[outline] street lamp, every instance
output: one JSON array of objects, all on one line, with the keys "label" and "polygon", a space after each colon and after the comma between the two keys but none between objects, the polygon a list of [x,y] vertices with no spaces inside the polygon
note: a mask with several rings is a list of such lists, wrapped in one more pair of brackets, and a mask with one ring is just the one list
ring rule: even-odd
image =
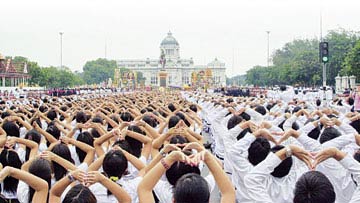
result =
[{"label": "street lamp", "polygon": [[62,63],[63,65],[62,60],[62,37],[64,33],[64,32],[61,31],[59,32],[60,36],[60,68],[61,70],[63,66]]},{"label": "street lamp", "polygon": [[267,67],[269,67],[270,58],[269,57],[269,37],[270,31],[266,31],[267,35]]}]

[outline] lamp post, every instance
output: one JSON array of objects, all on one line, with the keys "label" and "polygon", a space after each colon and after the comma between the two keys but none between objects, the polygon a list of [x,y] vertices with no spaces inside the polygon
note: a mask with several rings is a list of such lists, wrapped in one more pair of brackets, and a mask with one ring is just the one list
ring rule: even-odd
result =
[{"label": "lamp post", "polygon": [[60,31],[62,32],[59,32],[60,36],[60,68],[61,70],[63,66],[62,63],[63,65],[62,58],[62,37],[64,33],[65,32]]},{"label": "lamp post", "polygon": [[266,31],[267,35],[267,67],[269,67],[270,58],[269,57],[269,37],[270,31]]}]

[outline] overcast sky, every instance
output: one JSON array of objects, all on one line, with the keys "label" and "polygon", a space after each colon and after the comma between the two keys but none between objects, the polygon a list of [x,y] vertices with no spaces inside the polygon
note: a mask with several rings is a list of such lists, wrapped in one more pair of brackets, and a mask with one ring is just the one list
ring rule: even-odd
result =
[{"label": "overcast sky", "polygon": [[270,51],[280,48],[286,43],[296,38],[308,38],[319,37],[320,11],[323,17],[323,32],[341,27],[347,29],[360,31],[360,0],[354,0],[223,0],[219,1],[201,0],[75,0],[1,0],[0,23],[0,54],[9,56],[22,55],[44,66],[60,66],[60,40],[59,31],[63,31],[63,64],[74,70],[81,70],[87,60],[92,60],[105,57],[105,41],[107,45],[107,59],[133,59],[158,58],[160,54],[159,47],[162,40],[170,29],[180,44],[180,53],[182,58],[194,58],[195,64],[206,64],[216,57],[226,63],[227,75],[243,74],[248,69],[255,65],[266,65],[267,47],[267,37],[266,30],[270,30]]}]

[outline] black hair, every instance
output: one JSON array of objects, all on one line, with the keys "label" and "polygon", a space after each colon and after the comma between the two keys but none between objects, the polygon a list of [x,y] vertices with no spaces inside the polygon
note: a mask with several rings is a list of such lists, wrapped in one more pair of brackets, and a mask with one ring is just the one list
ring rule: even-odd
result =
[{"label": "black hair", "polygon": [[69,190],[65,197],[62,201],[62,203],[96,203],[97,201],[96,197],[95,196],[88,187],[87,187],[82,184],[77,184]]},{"label": "black hair", "polygon": [[[293,163],[292,157],[287,157],[289,158],[284,159],[274,170],[271,174],[273,176],[279,178],[281,178],[285,176],[289,173]],[[274,153],[275,153],[280,150],[284,148],[284,146],[280,145],[279,145],[272,147],[270,151]]]},{"label": "black hair", "polygon": [[230,103],[234,102],[233,98],[230,98],[226,99],[227,104],[228,103]]},{"label": "black hair", "polygon": [[[307,134],[307,136],[315,140],[317,140],[320,134],[321,128],[322,127],[318,126],[316,127]],[[309,119],[305,122],[305,125],[309,123],[309,122],[313,122],[316,120],[311,118]]]},{"label": "black hair", "polygon": [[[53,124],[55,123],[50,123],[47,128],[46,131],[47,133],[51,134],[54,138],[58,140],[60,138],[61,134],[60,130],[56,127],[57,126]],[[51,143],[48,140],[47,142],[47,146],[50,146]]]},{"label": "black hair", "polygon": [[341,134],[338,130],[333,127],[329,127],[325,128],[320,136],[319,142],[322,144],[335,138],[341,136]]},{"label": "black hair", "polygon": [[42,113],[45,113],[48,109],[46,106],[42,105],[39,107],[39,111]]},{"label": "black hair", "polygon": [[228,121],[227,126],[228,130],[232,129],[233,128],[237,125],[243,121],[243,118],[240,116],[235,115],[231,117]]},{"label": "black hair", "polygon": [[322,100],[318,99],[316,101],[316,106],[320,106],[321,105],[321,101]]},{"label": "black hair", "polygon": [[114,142],[113,145],[114,146],[118,146],[122,149],[126,151],[131,154],[133,154],[132,150],[129,144],[126,140],[118,140]]},{"label": "black hair", "polygon": [[263,115],[267,114],[266,113],[266,110],[264,106],[260,105],[259,105],[255,107],[255,111]]},{"label": "black hair", "polygon": [[352,121],[350,124],[350,126],[352,126],[359,134],[360,132],[360,120],[354,120],[356,121]]},{"label": "black hair", "polygon": [[86,123],[88,119],[87,120],[87,115],[82,111],[81,111],[77,113],[75,117],[77,123]]},{"label": "black hair", "polygon": [[241,117],[247,121],[251,120],[251,116],[248,114],[244,112],[240,114]]},{"label": "black hair", "polygon": [[191,173],[195,173],[200,175],[200,169],[196,166],[192,166],[178,161],[171,165],[171,166],[166,172],[166,176],[169,183],[174,186],[179,179],[180,178],[185,174]]},{"label": "black hair", "polygon": [[47,118],[49,118],[52,122],[56,117],[57,119],[57,114],[55,110],[50,110],[47,114]]},{"label": "black hair", "polygon": [[[1,163],[3,167],[8,166],[15,167],[13,168],[21,169],[22,163],[18,155],[15,151],[6,149],[3,149],[0,155],[0,163]],[[4,191],[9,192],[16,193],[19,180],[10,176],[8,177],[6,177],[3,182],[3,187]]]},{"label": "black hair", "polygon": [[146,115],[145,115],[142,120],[149,125],[154,128],[157,126],[157,123],[155,119],[150,116]]},{"label": "black hair", "polygon": [[[33,161],[29,167],[29,173],[30,173],[44,180],[48,183],[48,188],[50,192],[51,184],[51,167],[50,162],[44,159],[37,159]],[[29,187],[29,201],[31,201],[35,192],[35,191],[33,188]]]},{"label": "black hair", "polygon": [[90,134],[91,134],[93,138],[99,138],[101,135],[98,131],[97,129],[93,128],[90,129]]},{"label": "black hair", "polygon": [[92,120],[93,123],[98,123],[103,124],[103,119],[101,117],[95,116]]},{"label": "black hair", "polygon": [[293,109],[292,113],[294,113],[292,114],[296,113],[302,109],[301,107],[297,106]]},{"label": "black hair", "polygon": [[285,85],[281,85],[280,87],[280,91],[285,91],[286,90],[286,86]]},{"label": "black hair", "polygon": [[[141,152],[143,147],[143,143],[131,137],[127,136],[126,135],[125,139],[129,144],[132,150],[134,157],[135,155],[138,159],[141,155]],[[129,131],[132,131],[141,134],[145,136],[146,135],[138,126],[134,125],[130,125],[128,128]]]},{"label": "black hair", "polygon": [[[115,177],[118,179],[119,179],[124,175],[127,170],[128,166],[128,161],[122,151],[118,150],[111,150],[105,155],[102,166],[105,174],[106,174],[108,178]],[[108,191],[108,195],[111,195],[111,193],[112,192]]]},{"label": "black hair", "polygon": [[294,193],[294,197],[293,202],[296,203],[335,203],[336,195],[333,186],[329,180],[325,175],[318,171],[308,171],[301,176],[296,183]]},{"label": "black hair", "polygon": [[10,113],[6,111],[5,111],[1,113],[1,118],[3,119],[11,115],[10,114]]},{"label": "black hair", "polygon": [[120,117],[122,121],[126,122],[130,122],[134,120],[133,116],[128,112],[124,112],[120,114]]},{"label": "black hair", "polygon": [[[78,135],[77,140],[77,141],[82,142],[88,145],[93,147],[94,146],[93,141],[94,143],[94,139],[90,133],[86,131],[82,132]],[[79,158],[80,162],[83,162],[86,156],[86,152],[82,151],[80,148],[76,147],[76,152]]]},{"label": "black hair", "polygon": [[195,104],[191,104],[189,107],[189,109],[193,111],[193,112],[197,112],[197,106]]},{"label": "black hair", "polygon": [[[25,136],[25,140],[26,139],[36,142],[39,145],[41,141],[41,136],[36,130],[32,129],[33,130],[28,131]],[[27,161],[29,158],[31,149],[28,147],[26,147],[26,151],[25,160]]]},{"label": "black hair", "polygon": [[183,113],[179,112],[178,111],[175,115],[179,117],[180,119],[184,121],[185,125],[186,124],[189,128],[191,124],[190,123],[185,117]]},{"label": "black hair", "polygon": [[171,137],[169,142],[171,143],[169,144],[182,144],[187,143],[189,142],[187,138],[180,135],[176,135]]},{"label": "black hair", "polygon": [[198,174],[194,173],[189,173],[184,175],[176,182],[175,187],[173,192],[174,202],[177,203],[202,203],[209,202],[210,196],[210,192],[209,186],[207,182],[203,177]]},{"label": "black hair", "polygon": [[10,121],[6,122],[5,122],[2,127],[6,133],[8,135],[6,136],[20,137],[20,132],[19,127],[13,122],[8,122]]},{"label": "black hair", "polygon": [[[74,164],[74,161],[71,156],[71,153],[67,145],[61,143],[56,145],[55,145],[53,149],[51,151],[57,155],[61,157]],[[53,161],[52,164],[53,164],[54,174],[55,178],[57,181],[64,177],[67,173],[67,170],[59,164]]]},{"label": "black hair", "polygon": [[170,103],[169,105],[168,103],[168,109],[172,112],[174,112],[176,110],[176,106],[175,108],[174,104]]},{"label": "black hair", "polygon": [[265,159],[270,151],[270,144],[268,140],[264,138],[260,137],[261,138],[256,138],[256,140],[252,143],[248,149],[248,159],[250,163],[254,166],[256,165]]},{"label": "black hair", "polygon": [[348,102],[351,107],[354,103],[354,99],[350,97],[349,96],[348,101]]},{"label": "black hair", "polygon": [[171,116],[168,123],[168,129],[172,129],[171,128],[176,126],[177,124],[181,119],[180,117],[176,116]]}]

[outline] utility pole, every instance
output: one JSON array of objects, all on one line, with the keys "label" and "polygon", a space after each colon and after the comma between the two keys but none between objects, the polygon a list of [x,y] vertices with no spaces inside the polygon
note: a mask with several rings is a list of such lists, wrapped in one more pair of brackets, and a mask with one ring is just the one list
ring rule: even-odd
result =
[{"label": "utility pole", "polygon": [[59,32],[60,36],[60,69],[64,68],[63,67],[62,54],[62,37],[64,33],[65,32]]},{"label": "utility pole", "polygon": [[267,35],[267,67],[269,68],[270,57],[269,54],[270,50],[269,49],[269,37],[270,31],[266,31]]}]

